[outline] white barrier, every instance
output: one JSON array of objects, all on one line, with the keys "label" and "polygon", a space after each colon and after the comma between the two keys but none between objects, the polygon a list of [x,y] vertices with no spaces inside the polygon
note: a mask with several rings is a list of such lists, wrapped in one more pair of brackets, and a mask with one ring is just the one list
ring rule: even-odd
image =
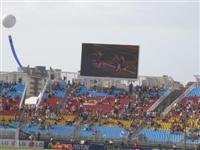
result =
[{"label": "white barrier", "polygon": [[22,147],[26,148],[24,147],[29,148],[44,148],[44,142],[42,141],[36,141],[20,140],[4,139],[0,139],[0,147]]}]

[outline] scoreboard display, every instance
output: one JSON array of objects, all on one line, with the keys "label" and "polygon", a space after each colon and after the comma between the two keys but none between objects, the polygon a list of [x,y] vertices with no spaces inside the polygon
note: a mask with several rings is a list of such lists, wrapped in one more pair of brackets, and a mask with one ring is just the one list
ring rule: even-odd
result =
[{"label": "scoreboard display", "polygon": [[138,68],[139,50],[139,46],[135,45],[122,45],[104,44],[84,43],[82,45],[81,70],[80,73],[81,76],[98,77],[115,78],[119,78],[136,79],[138,75]]}]

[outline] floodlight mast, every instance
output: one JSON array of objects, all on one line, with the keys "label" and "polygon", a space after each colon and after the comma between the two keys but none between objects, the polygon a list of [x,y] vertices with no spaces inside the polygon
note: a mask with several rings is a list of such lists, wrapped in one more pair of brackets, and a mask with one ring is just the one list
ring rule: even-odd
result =
[{"label": "floodlight mast", "polygon": [[200,86],[200,75],[194,75],[195,78],[197,82],[197,86]]}]

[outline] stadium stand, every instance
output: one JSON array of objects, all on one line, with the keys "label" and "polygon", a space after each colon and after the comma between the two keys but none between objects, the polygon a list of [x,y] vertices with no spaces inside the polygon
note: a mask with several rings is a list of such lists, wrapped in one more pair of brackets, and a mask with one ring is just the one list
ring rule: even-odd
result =
[{"label": "stadium stand", "polygon": [[[159,116],[154,117],[153,119],[149,119],[148,122],[147,128],[142,130],[140,134],[144,135],[147,141],[162,142],[170,142],[177,143],[182,142],[186,139],[188,139],[187,143],[190,144],[200,144],[200,131],[200,94],[199,96],[200,91],[200,87],[194,87],[191,92],[172,108],[172,109],[167,115],[163,117]],[[186,135],[184,134],[187,133]]]},{"label": "stadium stand", "polygon": [[[187,144],[200,144],[200,87],[193,88],[191,92],[172,108],[172,109],[166,116],[162,116],[159,112],[147,112],[148,109],[162,96],[169,92],[168,88],[163,88],[153,87],[153,88],[138,86],[134,87],[131,95],[126,91],[121,89],[111,88],[103,89],[99,87],[94,87],[89,89],[85,86],[80,84],[68,85],[61,81],[51,81],[48,86],[41,103],[37,112],[33,106],[24,106],[21,112],[19,109],[19,102],[23,92],[25,85],[13,83],[5,83],[1,82],[1,94],[2,98],[0,108],[1,113],[0,118],[0,128],[6,128],[15,129],[20,127],[23,132],[33,135],[40,133],[43,138],[51,136],[62,138],[67,138],[76,135],[83,138],[91,138],[120,139],[135,138],[135,132],[139,130],[138,136],[142,136],[145,142],[170,143],[183,143],[186,137],[187,141]],[[64,100],[64,104],[62,109],[58,111],[57,106]],[[20,124],[20,116],[23,115],[23,124]],[[69,92],[66,97],[67,90]]]}]

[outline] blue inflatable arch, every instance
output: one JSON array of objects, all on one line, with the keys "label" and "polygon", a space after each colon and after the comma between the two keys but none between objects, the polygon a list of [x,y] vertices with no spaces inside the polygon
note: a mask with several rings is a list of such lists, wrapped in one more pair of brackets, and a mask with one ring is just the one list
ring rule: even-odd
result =
[{"label": "blue inflatable arch", "polygon": [[12,51],[13,57],[14,55],[15,60],[17,63],[19,67],[23,72],[24,68],[20,62],[17,56],[14,46],[13,42],[12,37],[10,34],[8,37],[10,45]]}]

